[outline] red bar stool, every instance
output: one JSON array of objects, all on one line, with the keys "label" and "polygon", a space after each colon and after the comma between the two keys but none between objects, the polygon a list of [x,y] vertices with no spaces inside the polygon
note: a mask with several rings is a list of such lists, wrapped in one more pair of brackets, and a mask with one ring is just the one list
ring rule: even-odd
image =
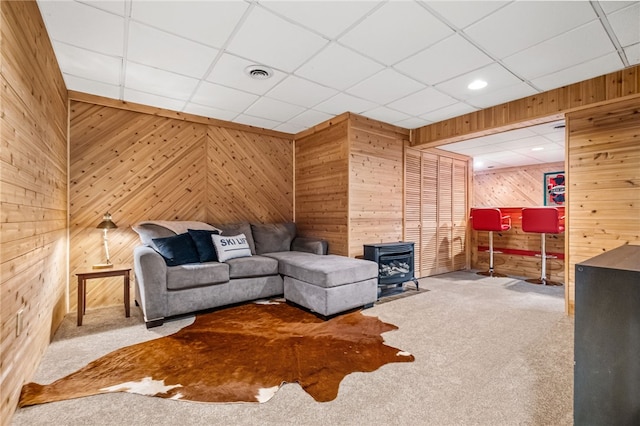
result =
[{"label": "red bar stool", "polygon": [[493,246],[493,232],[508,231],[511,227],[511,216],[503,216],[499,208],[473,208],[471,212],[472,226],[475,231],[489,231],[489,247],[490,261],[489,270],[484,272],[479,272],[476,274],[493,277],[506,277],[506,275],[494,272],[494,253]]},{"label": "red bar stool", "polygon": [[545,237],[546,233],[557,234],[564,232],[564,226],[561,222],[565,216],[560,216],[559,209],[551,207],[541,207],[539,208],[522,208],[522,228],[524,232],[537,233],[541,233],[541,277],[538,279],[528,279],[527,282],[536,284],[560,286],[564,284],[546,279],[546,258],[556,258],[556,256],[551,256],[546,254],[546,241]]}]

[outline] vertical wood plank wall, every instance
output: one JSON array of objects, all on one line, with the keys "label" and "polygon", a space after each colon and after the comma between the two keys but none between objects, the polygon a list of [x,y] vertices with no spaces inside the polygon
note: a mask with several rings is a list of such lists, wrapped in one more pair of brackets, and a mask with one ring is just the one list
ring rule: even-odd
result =
[{"label": "vertical wood plank wall", "polygon": [[330,121],[317,126],[304,134],[296,136],[295,145],[295,213],[298,230],[301,235],[313,236],[327,240],[329,245],[329,252],[333,254],[348,255],[349,251],[348,224],[349,211],[348,200],[349,184],[348,115],[344,114]]},{"label": "vertical wood plank wall", "polygon": [[[472,207],[531,207],[544,205],[544,173],[550,172],[565,171],[564,161],[475,172],[473,185],[474,199]],[[540,258],[518,254],[496,253],[493,258],[496,271],[510,275],[531,278],[540,277],[541,265]],[[512,215],[512,230],[502,233],[494,233],[494,244],[495,248],[514,248],[527,251],[540,252],[540,234],[522,232],[520,214]],[[488,232],[471,231],[471,267],[479,270],[489,270],[489,255],[486,251],[478,252],[478,246],[485,247],[489,245]],[[547,271],[551,280],[564,283],[565,263],[563,259],[547,259]],[[550,235],[546,235],[547,253],[564,253],[565,234]]]},{"label": "vertical wood plank wall", "polygon": [[409,136],[408,130],[350,113],[345,113],[304,132],[296,136],[295,182],[295,214],[300,234],[323,238],[329,242],[329,253],[354,257],[363,255],[363,244],[370,243],[398,241],[402,239],[403,217],[403,150]]},{"label": "vertical wood plank wall", "polygon": [[350,159],[349,182],[349,257],[363,256],[363,244],[400,241],[403,235],[403,152],[405,144],[408,144],[409,132],[400,128],[350,113],[349,126],[349,151]]},{"label": "vertical wood plank wall", "polygon": [[[75,273],[103,260],[101,231],[95,228],[105,212],[109,211],[119,228],[109,232],[109,245],[112,262],[132,265],[132,250],[140,241],[131,226],[142,220],[195,220],[216,223],[247,221],[269,222],[293,220],[293,140],[288,138],[262,135],[256,132],[205,124],[148,113],[76,101],[71,101],[70,134],[70,303],[72,312],[77,302]],[[122,304],[122,279],[106,278],[88,282],[87,308]]]},{"label": "vertical wood plank wall", "polygon": [[[60,323],[66,311],[67,243],[67,127],[68,111],[67,92],[36,2],[14,2],[2,1],[1,6],[1,58],[0,169],[1,200],[0,249],[1,276],[0,281],[0,392],[1,396],[0,424],[8,424],[14,412],[22,384],[30,379],[50,341],[50,337]],[[16,337],[17,311],[23,309],[23,331]]]},{"label": "vertical wood plank wall", "polygon": [[568,219],[567,241],[569,284],[566,297],[569,312],[573,312],[575,304],[575,264],[624,244],[640,245],[640,97],[573,113],[567,115],[568,140],[567,147],[569,170],[567,215]]}]

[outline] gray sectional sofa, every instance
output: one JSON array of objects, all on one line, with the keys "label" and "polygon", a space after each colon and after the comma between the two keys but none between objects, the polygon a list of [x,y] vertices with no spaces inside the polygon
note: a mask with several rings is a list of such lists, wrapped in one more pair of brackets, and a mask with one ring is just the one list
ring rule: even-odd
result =
[{"label": "gray sectional sofa", "polygon": [[[333,315],[350,309],[373,304],[377,299],[377,266],[374,262],[327,254],[327,243],[321,240],[297,237],[294,223],[268,224],[254,224],[244,223],[214,227],[203,222],[167,221],[149,221],[137,224],[132,228],[140,235],[141,245],[134,249],[135,301],[142,309],[147,327],[162,325],[165,318],[246,301],[283,295],[287,300],[325,316]],[[209,247],[202,247],[210,242],[211,234],[226,236],[245,235],[248,248],[244,257],[228,259],[223,262],[217,261],[215,253],[208,253]],[[172,242],[174,251],[165,248],[166,242]],[[190,250],[186,256],[181,250],[186,247]],[[189,246],[193,242],[196,254],[192,254],[193,248]],[[182,262],[175,261],[183,255]],[[175,250],[177,244],[180,250]]]}]

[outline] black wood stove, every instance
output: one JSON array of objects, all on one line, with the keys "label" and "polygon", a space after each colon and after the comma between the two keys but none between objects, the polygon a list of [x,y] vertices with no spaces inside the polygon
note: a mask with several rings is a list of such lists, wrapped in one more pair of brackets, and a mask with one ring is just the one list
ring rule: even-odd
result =
[{"label": "black wood stove", "polygon": [[414,242],[395,242],[393,243],[381,243],[364,245],[364,259],[376,262],[379,268],[378,283],[378,291],[379,295],[387,294],[391,292],[399,292],[403,291],[403,282],[412,281],[416,284],[416,289],[419,290],[419,284],[414,273]]}]

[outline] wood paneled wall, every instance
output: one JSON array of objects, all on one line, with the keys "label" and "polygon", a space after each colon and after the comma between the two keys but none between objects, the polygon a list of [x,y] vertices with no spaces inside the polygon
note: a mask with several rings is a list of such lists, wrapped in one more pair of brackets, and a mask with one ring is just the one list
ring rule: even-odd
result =
[{"label": "wood paneled wall", "polygon": [[401,241],[403,234],[403,182],[404,144],[408,144],[409,132],[400,128],[350,113],[349,126],[349,168],[349,257],[363,256],[363,245],[373,243]]},{"label": "wood paneled wall", "polygon": [[542,206],[544,202],[544,173],[561,171],[565,170],[564,162],[555,162],[542,164],[505,168],[493,170],[479,171],[474,173],[473,190],[473,200],[472,207],[525,207]]},{"label": "wood paneled wall", "polygon": [[542,123],[553,121],[563,117],[566,112],[575,111],[588,108],[640,94],[640,64],[622,70],[499,105],[422,127],[413,131],[411,144],[422,148],[435,147],[450,143]]},{"label": "wood paneled wall", "polygon": [[568,139],[567,146],[569,170],[568,177],[568,194],[567,214],[568,220],[566,251],[569,255],[568,269],[569,275],[569,286],[567,290],[568,312],[573,312],[575,300],[575,264],[624,244],[640,244],[640,97],[610,104],[567,115]]},{"label": "wood paneled wall", "polygon": [[[16,406],[22,384],[30,380],[55,330],[66,312],[67,264],[67,130],[68,108],[66,89],[36,3],[32,2],[2,1],[0,7],[1,14],[0,29],[1,45],[0,54],[1,104],[0,123],[0,181],[1,185],[0,216],[0,391],[1,395],[0,424],[9,424]],[[17,336],[17,312],[23,310],[23,331]]]},{"label": "wood paneled wall", "polygon": [[346,113],[296,135],[295,199],[298,228],[302,234],[323,238],[328,241],[330,253],[354,257],[363,255],[363,244],[370,243],[398,241],[402,239],[403,213],[403,147],[408,141],[410,131],[351,113]]},{"label": "wood paneled wall", "polygon": [[[130,227],[141,220],[195,220],[221,224],[240,221],[269,222],[293,220],[293,140],[282,133],[279,138],[276,132],[259,133],[258,129],[233,125],[228,128],[218,125],[206,125],[206,119],[186,116],[176,117],[148,107],[112,102],[110,107],[102,105],[102,98],[93,103],[85,96],[83,101],[72,101],[70,124],[70,280],[70,309],[75,310],[77,285],[74,274],[104,260],[100,230],[95,228],[105,212],[109,211],[119,228],[109,232],[109,245],[112,262],[133,265],[132,250],[140,241]],[[122,280],[117,278],[88,281],[87,308],[122,304]]]},{"label": "wood paneled wall", "polygon": [[349,212],[348,200],[349,186],[348,114],[344,114],[296,136],[295,145],[295,215],[299,233],[305,235],[326,239],[329,244],[329,252],[333,254],[349,255],[349,226],[348,222]]}]

